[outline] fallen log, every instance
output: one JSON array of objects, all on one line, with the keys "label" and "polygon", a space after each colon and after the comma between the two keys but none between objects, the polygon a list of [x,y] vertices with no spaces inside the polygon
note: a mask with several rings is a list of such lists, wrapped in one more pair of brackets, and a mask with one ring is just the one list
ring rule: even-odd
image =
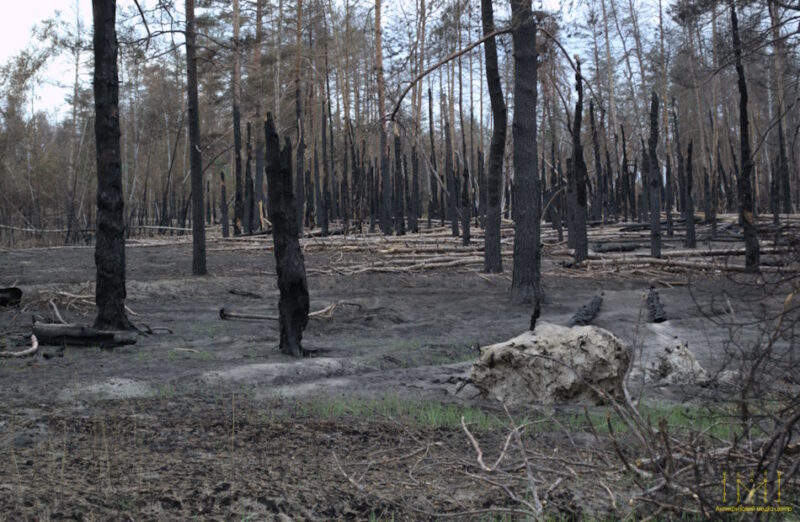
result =
[{"label": "fallen log", "polygon": [[667,316],[657,291],[654,287],[651,287],[647,298],[647,303],[652,323],[660,323],[667,320]]},{"label": "fallen log", "polygon": [[102,330],[91,327],[73,324],[50,324],[35,322],[33,326],[33,333],[38,339],[40,344],[45,345],[97,346],[105,348],[134,344],[137,342],[139,333],[135,331],[109,330]]},{"label": "fallen log", "polygon": [[6,351],[0,352],[0,358],[18,358],[22,357],[31,356],[38,352],[39,347],[39,343],[36,335],[31,335],[31,347],[27,349],[23,350],[19,352],[10,352]]},{"label": "fallen log", "polygon": [[568,324],[569,327],[578,326],[588,326],[598,313],[603,301],[603,297],[599,295],[593,298],[590,302],[580,307],[570,320]]},{"label": "fallen log", "polygon": [[597,253],[624,252],[629,252],[634,251],[641,248],[641,244],[637,243],[625,243],[619,242],[605,243],[601,243],[597,242],[592,250]]},{"label": "fallen log", "polygon": [[0,288],[0,306],[4,307],[9,306],[17,306],[21,302],[22,292],[19,288],[13,287],[8,288]]}]

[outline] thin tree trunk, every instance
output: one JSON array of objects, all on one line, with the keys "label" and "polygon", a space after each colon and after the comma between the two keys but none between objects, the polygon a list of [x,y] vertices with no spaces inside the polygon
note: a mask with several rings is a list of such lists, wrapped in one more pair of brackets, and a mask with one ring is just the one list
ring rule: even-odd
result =
[{"label": "thin tree trunk", "polygon": [[234,220],[233,227],[235,236],[241,235],[244,218],[243,185],[242,180],[242,164],[241,151],[242,147],[241,126],[241,75],[239,35],[240,31],[239,0],[233,0],[233,36],[234,42],[232,79],[233,121],[235,168],[235,183]]},{"label": "thin tree trunk", "polygon": [[[484,46],[486,65],[486,78],[490,99],[493,119],[491,143],[489,152],[487,182],[487,198],[485,232],[484,265],[484,271],[488,273],[498,273],[503,271],[500,242],[501,216],[502,167],[506,141],[507,113],[499,72],[496,41],[494,37],[487,40]],[[492,4],[492,0],[481,0],[482,23],[484,36],[494,32],[495,28]]]},{"label": "thin tree trunk", "polygon": [[658,122],[659,102],[657,94],[653,91],[651,99],[650,120],[650,135],[648,143],[649,153],[648,165],[649,169],[648,175],[650,188],[649,195],[649,205],[651,217],[650,221],[651,251],[651,256],[655,258],[661,258],[661,230],[660,211],[661,207],[660,200],[661,195],[660,186],[660,178],[661,174],[656,151],[659,139],[658,134]]},{"label": "thin tree trunk", "polygon": [[740,98],[739,108],[740,128],[740,153],[742,161],[742,169],[738,185],[740,213],[744,235],[745,249],[745,271],[750,272],[758,272],[760,252],[753,215],[753,198],[750,180],[753,170],[753,159],[750,148],[748,112],[748,94],[744,68],[742,62],[742,48],[739,34],[738,21],[735,5],[732,1],[730,5],[735,62]]},{"label": "thin tree trunk", "polygon": [[186,46],[188,117],[192,198],[192,220],[193,242],[192,271],[194,275],[203,275],[207,274],[206,263],[205,229],[203,217],[203,182],[199,114],[197,68],[194,20],[194,0],[186,0]]},{"label": "thin tree trunk", "polygon": [[574,189],[574,223],[573,230],[575,237],[573,244],[575,251],[575,262],[578,263],[588,258],[587,218],[587,171],[580,136],[582,114],[583,94],[582,78],[580,70],[580,61],[576,59],[576,89],[578,96],[575,108],[572,130],[572,137],[573,153],[572,162]]}]

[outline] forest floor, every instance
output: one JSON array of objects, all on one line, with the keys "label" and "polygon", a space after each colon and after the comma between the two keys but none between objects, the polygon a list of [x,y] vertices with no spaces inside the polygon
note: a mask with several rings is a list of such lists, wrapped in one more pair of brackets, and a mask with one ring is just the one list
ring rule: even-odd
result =
[{"label": "forest floor", "polygon": [[[127,301],[134,324],[153,330],[134,345],[113,349],[43,347],[36,358],[0,360],[0,519],[130,520],[403,519],[473,518],[484,521],[523,515],[529,506],[524,461],[514,443],[494,475],[482,472],[461,417],[482,447],[489,467],[501,453],[510,423],[500,405],[478,396],[474,386],[462,386],[479,347],[508,339],[528,329],[531,307],[509,303],[511,256],[504,254],[505,274],[482,274],[481,237],[467,248],[441,230],[391,239],[374,236],[303,239],[312,312],[338,305],[310,320],[302,344],[317,353],[299,361],[279,354],[277,320],[221,320],[219,311],[277,316],[275,265],[269,236],[208,240],[208,277],[191,277],[191,244],[188,236],[130,240],[127,250]],[[703,260],[709,270],[692,269],[679,241],[665,241],[668,266],[644,264],[648,234],[592,228],[589,242],[638,241],[643,247],[626,253],[604,254],[584,268],[565,268],[566,246],[546,239],[542,275],[547,296],[540,319],[564,325],[579,306],[602,291],[605,302],[593,324],[608,329],[632,346],[638,363],[651,361],[677,338],[686,341],[700,363],[712,373],[722,369],[731,333],[719,319],[734,310],[739,319],[747,315],[748,288],[732,280],[722,264],[743,262],[738,255]],[[638,512],[637,487],[613,452],[606,406],[512,410],[515,421],[529,423],[520,442],[529,448],[539,495],[552,516],[616,517]],[[0,286],[19,286],[25,293],[20,307],[0,310],[0,349],[18,350],[28,339],[32,319],[53,320],[51,300],[67,321],[88,324],[93,320],[94,267],[92,246],[0,250]],[[653,386],[635,388],[653,415],[666,417],[679,424],[695,422],[701,408],[697,387]],[[650,325],[644,296],[651,284],[658,287],[669,321]],[[737,249],[740,243],[700,243],[698,249]],[[507,230],[503,249],[510,254],[511,241]],[[713,314],[705,318],[698,306]]]}]

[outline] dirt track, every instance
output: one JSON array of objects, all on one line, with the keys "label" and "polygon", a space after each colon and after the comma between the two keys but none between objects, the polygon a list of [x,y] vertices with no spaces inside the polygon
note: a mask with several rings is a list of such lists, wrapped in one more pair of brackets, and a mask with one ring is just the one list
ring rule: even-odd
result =
[{"label": "dirt track", "polygon": [[[446,403],[499,416],[498,407],[476,396],[470,385],[456,394],[459,378],[466,375],[478,346],[505,340],[528,328],[530,309],[508,303],[508,275],[480,275],[475,264],[419,272],[336,274],[335,268],[369,264],[371,255],[337,248],[309,248],[306,253],[312,311],[342,301],[331,317],[313,318],[304,336],[304,347],[318,352],[316,357],[295,361],[278,354],[275,321],[222,321],[219,308],[277,316],[273,258],[265,240],[209,243],[209,277],[190,277],[191,244],[128,245],[128,301],[134,322],[157,331],[131,346],[109,351],[91,348],[44,349],[51,358],[0,361],[3,403],[0,407],[0,510],[10,518],[115,518],[131,511],[136,519],[277,517],[280,512],[303,518],[363,518],[391,513],[401,518],[428,518],[432,513],[469,511],[517,505],[500,491],[453,475],[470,455],[470,446],[457,424],[414,422],[392,410],[317,416],[309,405],[371,400],[372,407],[383,399]],[[720,362],[719,348],[729,333],[697,316],[694,299],[706,300],[726,285],[733,296],[737,290],[720,277],[694,278],[691,293],[685,285],[659,289],[671,321],[648,326],[644,297],[651,280],[624,274],[594,278],[557,269],[560,259],[546,258],[544,320],[565,324],[576,308],[601,291],[606,301],[594,324],[613,331],[649,360],[676,337],[687,340],[703,365],[713,370]],[[91,322],[94,269],[92,248],[66,247],[0,253],[0,286],[15,284],[24,290],[23,309],[0,311],[0,330],[6,345],[25,340],[32,317],[50,318],[47,301],[52,298],[68,321]],[[555,488],[550,494],[563,513],[613,511],[609,499],[588,501],[577,492]],[[664,400],[682,396],[679,389],[653,389],[647,393]],[[483,435],[490,444],[502,445],[503,432],[489,430]],[[547,429],[530,440],[539,445],[550,436]],[[684,278],[670,274],[664,278],[679,284]]]}]

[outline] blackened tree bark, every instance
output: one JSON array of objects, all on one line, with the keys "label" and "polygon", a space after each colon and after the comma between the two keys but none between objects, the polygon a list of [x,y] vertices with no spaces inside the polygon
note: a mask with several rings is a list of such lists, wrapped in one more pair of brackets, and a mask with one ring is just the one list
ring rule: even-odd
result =
[{"label": "blackened tree bark", "polygon": [[621,190],[621,203],[625,222],[626,221],[633,218],[633,205],[630,192],[629,167],[628,162],[626,140],[624,128],[621,124],[620,126],[622,139],[622,148],[623,156],[621,178],[622,185]]},{"label": "blackened tree bark", "polygon": [[251,168],[252,156],[251,129],[251,125],[248,121],[247,126],[246,153],[245,176],[244,199],[244,230],[245,234],[251,235],[253,232],[254,214],[253,209],[254,205],[253,180]]},{"label": "blackened tree bark", "polygon": [[541,212],[541,188],[538,173],[538,155],[536,110],[537,102],[537,75],[536,23],[531,7],[531,0],[511,0],[514,55],[514,95],[515,105],[513,125],[513,156],[515,177],[514,190],[515,217],[514,258],[511,292],[511,298],[513,303],[536,303],[542,301],[540,228]]},{"label": "blackened tree bark", "polygon": [[221,171],[220,174],[221,194],[220,203],[220,214],[222,233],[222,237],[225,238],[229,237],[229,226],[228,207],[226,195],[224,172]]},{"label": "blackened tree bark", "polygon": [[685,194],[684,194],[686,209],[685,207],[684,217],[686,224],[686,233],[685,246],[688,248],[696,248],[696,241],[694,217],[694,201],[692,193],[693,183],[692,158],[693,150],[693,143],[691,139],[688,144],[687,151],[685,179]]},{"label": "blackened tree bark", "polygon": [[[487,196],[486,211],[484,261],[484,271],[488,273],[503,272],[500,241],[501,217],[502,166],[506,140],[507,112],[503,94],[498,65],[496,38],[492,37],[485,42],[484,47],[486,66],[486,76],[491,105],[493,121],[493,127],[489,153],[486,187]],[[483,31],[485,36],[495,31],[495,27],[493,16],[492,0],[481,0],[481,7]]]},{"label": "blackened tree bark", "polygon": [[462,243],[465,247],[470,244],[470,225],[471,207],[469,169],[466,163],[463,167],[462,177],[461,198],[460,214],[462,226]]},{"label": "blackened tree bark", "polygon": [[592,140],[594,157],[596,186],[592,206],[591,217],[594,221],[602,219],[603,193],[603,167],[600,150],[599,137],[595,121],[594,104],[594,100],[590,99],[589,111],[590,115],[590,125]]},{"label": "blackened tree bark", "polygon": [[661,194],[660,169],[656,151],[658,143],[658,122],[659,102],[657,94],[653,91],[651,99],[650,122],[651,128],[648,142],[649,156],[648,165],[649,169],[648,176],[648,181],[650,186],[649,195],[651,249],[651,256],[657,258],[661,258],[661,229],[660,214],[661,206],[660,202]]},{"label": "blackened tree bark", "polygon": [[394,135],[395,170],[394,175],[396,192],[394,200],[395,204],[394,221],[395,234],[399,236],[405,235],[404,202],[403,173],[402,156],[401,158],[402,150],[398,126],[395,122],[393,131]]},{"label": "blackened tree bark", "polygon": [[587,169],[584,158],[580,134],[582,114],[583,93],[582,78],[580,70],[580,61],[576,59],[576,90],[579,98],[576,103],[572,131],[573,156],[572,160],[573,178],[575,187],[574,230],[575,235],[574,244],[576,264],[588,258],[587,217]]},{"label": "blackened tree bark", "polygon": [[750,272],[759,272],[759,266],[760,250],[754,220],[753,196],[750,179],[753,172],[753,160],[750,148],[748,112],[748,97],[747,86],[744,68],[742,62],[742,47],[740,39],[735,3],[731,1],[730,5],[734,52],[740,99],[739,115],[740,119],[740,152],[742,163],[742,171],[738,181],[740,217],[742,223],[745,246],[745,271]]},{"label": "blackened tree bark", "polygon": [[[118,48],[115,24],[116,20],[116,0],[93,0],[94,46],[94,81],[97,182],[97,233],[95,251],[96,277],[96,301],[98,312],[94,325],[101,329],[128,329],[132,328],[125,311],[126,286],[125,278],[124,201],[122,190],[122,178],[121,163],[117,58]],[[202,199],[200,203],[202,227]]]},{"label": "blackened tree bark", "polygon": [[322,107],[321,118],[322,128],[321,137],[323,172],[322,205],[320,212],[321,219],[320,224],[323,236],[327,236],[329,232],[330,194],[330,176],[331,172],[329,167],[328,158],[327,133],[326,100],[322,100]]},{"label": "blackened tree bark", "polygon": [[192,224],[193,244],[192,271],[194,275],[203,275],[207,273],[206,260],[205,229],[203,215],[203,173],[199,118],[197,68],[194,20],[194,0],[186,0],[186,49],[187,71],[187,105],[189,133],[190,163],[192,195]]},{"label": "blackened tree bark", "polygon": [[241,235],[244,219],[244,210],[242,172],[242,146],[240,105],[241,101],[241,80],[239,34],[240,29],[239,0],[233,0],[233,40],[234,48],[233,55],[232,86],[234,149],[235,184],[234,213],[234,220],[233,224],[234,236]]},{"label": "blackened tree bark", "polygon": [[779,178],[778,185],[783,212],[788,214],[792,212],[791,198],[790,181],[789,167],[785,142],[785,138],[782,125],[779,125],[779,145],[778,174]]},{"label": "blackened tree bark", "polygon": [[266,175],[268,188],[269,216],[271,222],[279,292],[280,350],[285,354],[298,357],[308,354],[301,346],[302,334],[308,322],[309,298],[304,260],[299,244],[297,221],[297,212],[292,185],[292,172],[291,165],[292,147],[287,137],[282,151],[271,113],[268,114],[264,129],[266,149]]},{"label": "blackened tree bark", "polygon": [[412,233],[418,233],[418,222],[420,205],[419,194],[419,160],[416,145],[412,146],[412,158],[411,162],[412,176],[411,184],[410,205],[408,218],[409,224],[409,231]]},{"label": "blackened tree bark", "polygon": [[[668,150],[666,154],[666,172],[665,205],[667,228],[667,237],[670,238],[674,237],[674,226],[672,208],[673,210],[674,199],[672,173],[671,164],[671,155]],[[668,132],[667,126],[665,126],[665,133]]]},{"label": "blackened tree bark", "polygon": [[[457,203],[458,193],[456,187],[456,177],[453,159],[453,147],[450,128],[450,122],[444,110],[442,112],[445,123],[445,168],[447,196],[447,216],[451,222],[451,232],[453,237],[459,237],[459,219],[457,209]],[[446,102],[442,102],[442,108],[446,107]]]},{"label": "blackened tree bark", "polygon": [[433,102],[431,89],[429,87],[428,92],[429,120],[429,124],[431,148],[430,161],[433,172],[429,172],[429,194],[427,218],[427,225],[429,229],[432,228],[432,219],[438,215],[438,185],[434,178],[434,172],[437,172],[436,153],[435,145],[433,111]]}]

